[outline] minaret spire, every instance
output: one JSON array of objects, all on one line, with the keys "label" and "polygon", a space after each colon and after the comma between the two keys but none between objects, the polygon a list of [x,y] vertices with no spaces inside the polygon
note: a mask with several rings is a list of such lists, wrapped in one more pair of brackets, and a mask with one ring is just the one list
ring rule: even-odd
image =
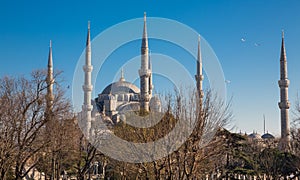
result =
[{"label": "minaret spire", "polygon": [[146,12],[144,12],[144,25],[143,30],[142,43],[142,47],[148,48],[148,44],[147,29],[146,16]]},{"label": "minaret spire", "polygon": [[200,34],[198,37],[198,46],[197,63],[197,74],[195,75],[197,90],[201,104],[202,102],[202,100],[204,95],[203,91],[202,84],[204,78],[202,72],[202,58],[201,53],[200,38]]},{"label": "minaret spire", "polygon": [[280,109],[281,115],[281,134],[280,149],[286,151],[288,150],[289,146],[289,136],[290,132],[289,123],[289,111],[290,103],[288,99],[288,87],[290,82],[289,82],[288,78],[287,65],[286,52],[284,42],[284,33],[282,30],[281,54],[280,57],[280,79],[278,82],[280,89],[280,101],[278,104]]},{"label": "minaret spire", "polygon": [[144,13],[144,26],[142,39],[141,52],[141,68],[139,69],[140,83],[141,94],[140,95],[140,109],[141,113],[150,111],[149,110],[149,102],[150,98],[149,89],[149,78],[151,74],[151,70],[149,68],[149,56],[147,31],[146,20],[146,13]]},{"label": "minaret spire", "polygon": [[83,120],[86,124],[86,136],[89,137],[91,126],[91,113],[92,109],[91,100],[91,94],[93,87],[91,83],[91,75],[93,67],[91,64],[91,51],[90,32],[90,22],[88,22],[88,29],[86,45],[86,50],[85,48],[86,53],[85,60],[85,64],[83,68],[85,75],[84,83],[83,87],[84,95],[84,100],[82,108],[83,112]]},{"label": "minaret spire", "polygon": [[50,113],[51,113],[53,104],[54,97],[53,94],[53,86],[54,82],[53,75],[53,67],[52,50],[52,42],[50,39],[49,50],[48,61],[47,76],[46,80],[47,86],[47,112]]}]

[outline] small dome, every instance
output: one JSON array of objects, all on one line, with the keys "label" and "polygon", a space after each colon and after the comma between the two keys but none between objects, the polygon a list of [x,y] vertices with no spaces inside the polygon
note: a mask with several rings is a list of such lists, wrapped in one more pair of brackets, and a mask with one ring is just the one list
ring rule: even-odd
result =
[{"label": "small dome", "polygon": [[260,137],[263,139],[274,139],[275,137],[271,134],[269,134],[268,132],[264,134]]}]

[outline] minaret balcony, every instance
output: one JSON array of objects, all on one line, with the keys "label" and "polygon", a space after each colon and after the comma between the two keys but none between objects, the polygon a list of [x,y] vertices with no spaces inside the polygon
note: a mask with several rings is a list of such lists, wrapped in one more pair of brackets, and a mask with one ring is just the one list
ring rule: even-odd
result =
[{"label": "minaret balcony", "polygon": [[141,50],[141,54],[144,55],[148,54],[148,47],[144,46],[147,45],[143,43]]},{"label": "minaret balcony", "polygon": [[[56,80],[51,77],[50,79],[49,74],[46,79],[47,83],[51,84],[50,85],[53,84],[54,84],[55,81]],[[48,85],[48,86],[49,86],[49,85]]]},{"label": "minaret balcony", "polygon": [[47,100],[50,101],[54,101],[54,96],[52,94],[48,94],[47,96]]},{"label": "minaret balcony", "polygon": [[202,75],[195,75],[195,77],[196,81],[200,81],[204,80],[204,76]]},{"label": "minaret balcony", "polygon": [[92,111],[93,106],[91,105],[82,105],[82,108],[84,112],[91,111]]},{"label": "minaret balcony", "polygon": [[290,102],[288,101],[284,101],[286,102],[279,102],[278,105],[280,109],[289,109],[290,105]]},{"label": "minaret balcony", "polygon": [[93,87],[92,85],[84,85],[82,86],[84,91],[86,92],[87,91],[92,91]]},{"label": "minaret balcony", "polygon": [[290,83],[291,82],[287,79],[283,79],[285,80],[279,80],[278,83],[279,87],[288,87]]},{"label": "minaret balcony", "polygon": [[200,94],[200,98],[203,98],[204,97],[204,93],[201,89]]},{"label": "minaret balcony", "polygon": [[88,66],[87,65],[83,66],[84,73],[85,72],[91,72],[93,70],[93,66],[89,65]]},{"label": "minaret balcony", "polygon": [[144,94],[146,95],[141,95],[141,101],[144,102],[149,102],[150,101],[150,97],[149,94]]},{"label": "minaret balcony", "polygon": [[151,73],[151,70],[149,69],[139,69],[139,76],[142,77],[143,76],[150,77]]},{"label": "minaret balcony", "polygon": [[149,91],[150,90],[154,89],[154,85],[150,85],[149,87]]},{"label": "minaret balcony", "polygon": [[204,80],[204,76],[202,75],[200,75],[199,78],[201,81]]}]

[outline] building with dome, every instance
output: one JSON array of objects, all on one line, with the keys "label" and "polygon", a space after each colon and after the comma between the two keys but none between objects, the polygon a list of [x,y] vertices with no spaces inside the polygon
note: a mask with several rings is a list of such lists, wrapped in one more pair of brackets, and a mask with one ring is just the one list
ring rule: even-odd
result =
[{"label": "building with dome", "polygon": [[[153,87],[152,82],[152,75],[151,64],[149,56],[148,43],[147,31],[146,20],[146,14],[144,14],[144,26],[142,39],[141,54],[141,67],[138,72],[140,77],[140,88],[133,84],[125,80],[124,75],[123,68],[119,81],[111,83],[94,99],[93,104],[93,110],[105,116],[109,117],[115,123],[119,121],[119,116],[127,111],[161,111],[161,104],[159,99],[156,95],[152,97],[152,91]],[[90,38],[87,41],[87,50],[90,45]],[[90,36],[90,31],[88,28],[88,39]],[[83,93],[88,93],[85,88]],[[92,114],[96,116],[96,113],[92,113]],[[89,54],[87,54],[88,59]]]},{"label": "building with dome", "polygon": [[268,133],[263,134],[261,137],[262,139],[267,140],[272,140],[276,138],[271,134],[267,132]]},{"label": "building with dome", "polygon": [[101,112],[107,116],[112,117],[121,112],[127,110],[138,111],[139,109],[140,104],[139,103],[140,99],[139,95],[140,93],[140,89],[132,83],[125,81],[123,74],[119,81],[115,82],[112,83],[105,88],[98,96],[95,100],[95,103],[98,111]]},{"label": "building with dome", "polygon": [[[82,107],[82,111],[78,114],[78,119],[86,134],[90,134],[94,122],[100,119],[108,123],[115,124],[122,120],[125,120],[125,113],[129,111],[146,113],[152,111],[157,112],[161,112],[161,103],[158,95],[153,95],[152,92],[153,88],[151,63],[149,55],[146,18],[146,14],[145,12],[141,48],[141,65],[139,70],[137,70],[140,80],[140,87],[138,87],[132,83],[125,80],[123,69],[122,68],[121,76],[119,80],[110,84],[100,93],[94,99],[90,96],[93,89],[91,82],[92,71],[93,69],[91,55],[90,26],[88,24],[88,30],[85,53],[85,64],[83,68],[84,74],[84,82],[83,87],[84,95],[84,99]],[[202,74],[195,75],[202,93],[202,81],[203,77]],[[202,72],[202,61],[200,65],[198,62],[197,72]],[[198,52],[198,56],[200,56],[200,52]]]},{"label": "building with dome", "polygon": [[250,134],[249,133],[248,138],[249,138],[253,140],[261,140],[261,135],[259,133],[255,132],[254,132]]},{"label": "building with dome", "polygon": [[[123,69],[122,70],[120,79],[116,82],[110,84],[94,99],[92,99],[91,94],[93,87],[91,83],[91,73],[93,68],[91,58],[90,24],[88,26],[88,31],[86,45],[86,49],[85,64],[83,68],[84,74],[84,83],[83,87],[84,95],[84,99],[82,107],[82,111],[78,114],[78,118],[81,123],[81,127],[84,127],[87,135],[90,134],[93,122],[101,119],[106,122],[114,124],[119,122],[121,120],[125,120],[125,112],[131,111],[145,113],[152,111],[157,112],[161,112],[161,102],[158,95],[152,94],[154,87],[152,83],[152,67],[149,55],[148,41],[147,32],[146,13],[144,13],[144,21],[141,48],[141,65],[139,70],[137,70],[140,80],[140,87],[137,86],[125,80]],[[195,75],[198,93],[201,100],[203,96],[202,83],[203,79],[202,70],[202,62],[200,48],[200,37],[199,35],[198,44],[197,69],[197,74]]]},{"label": "building with dome", "polygon": [[[125,80],[123,69],[119,80],[110,84],[100,93],[94,99],[90,96],[93,89],[93,87],[91,83],[93,66],[92,67],[91,51],[90,28],[90,24],[88,24],[88,29],[85,53],[85,65],[83,66],[84,76],[84,82],[83,87],[84,95],[84,99],[82,107],[82,111],[78,114],[78,120],[85,129],[87,135],[90,132],[92,125],[97,119],[101,119],[109,123],[114,124],[125,118],[124,113],[130,111],[139,112],[147,112],[151,111],[160,112],[162,107],[158,96],[152,94],[153,90],[152,77],[151,60],[150,62],[148,43],[146,18],[146,14],[144,14],[144,23],[141,47],[141,65],[139,70],[137,70],[140,78],[140,87],[138,87],[132,83]],[[289,82],[287,72],[287,67],[286,52],[284,42],[284,34],[282,31],[282,38],[280,58],[280,79],[278,82],[280,89],[280,101],[278,105],[280,109],[281,117],[281,136],[279,144],[280,149],[285,150],[289,148],[290,129],[289,126],[289,118],[288,114],[290,105],[288,98],[288,90]],[[195,76],[197,91],[201,101],[204,95],[202,87],[202,83],[204,78],[202,72],[202,61],[200,47],[200,37],[199,35],[198,44],[197,67],[197,72]],[[50,42],[50,47],[48,63],[48,74],[47,78],[49,95],[53,90],[53,81],[52,46]],[[260,136],[256,131],[248,135],[248,138],[254,140],[275,140],[274,136],[267,132]],[[47,98],[47,108],[51,108],[51,104],[53,103],[53,98],[52,95]]]}]

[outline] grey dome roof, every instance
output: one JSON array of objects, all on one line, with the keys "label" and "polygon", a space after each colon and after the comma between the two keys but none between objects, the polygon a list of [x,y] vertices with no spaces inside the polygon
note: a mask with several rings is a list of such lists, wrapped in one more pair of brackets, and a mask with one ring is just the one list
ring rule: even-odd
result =
[{"label": "grey dome roof", "polygon": [[140,93],[140,89],[138,87],[131,83],[126,81],[120,81],[112,83],[105,88],[102,92],[102,94],[110,94],[127,93],[132,93],[136,94]]},{"label": "grey dome roof", "polygon": [[249,138],[256,139],[261,139],[261,136],[257,133],[250,133],[252,134],[248,135]]},{"label": "grey dome roof", "polygon": [[271,134],[269,134],[268,132],[264,134],[260,137],[263,139],[274,139],[275,137]]}]

